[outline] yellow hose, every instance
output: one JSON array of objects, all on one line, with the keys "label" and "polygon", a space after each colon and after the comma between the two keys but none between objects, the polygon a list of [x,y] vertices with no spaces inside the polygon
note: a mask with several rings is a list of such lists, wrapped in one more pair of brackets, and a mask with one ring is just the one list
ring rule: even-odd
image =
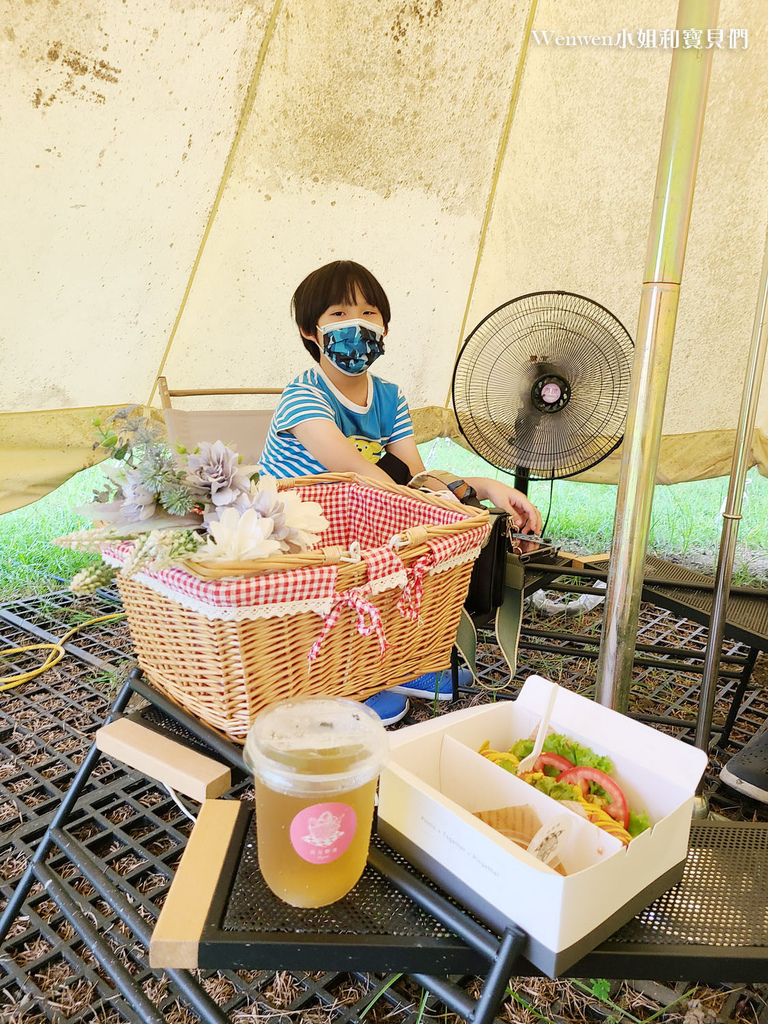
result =
[{"label": "yellow hose", "polygon": [[65,655],[64,643],[79,630],[87,626],[106,621],[124,618],[126,613],[120,612],[91,619],[81,623],[69,630],[58,642],[36,644],[13,648],[0,651],[0,656],[6,656],[36,650],[49,650],[50,652],[45,662],[36,668],[20,675],[9,675],[0,677],[0,692],[11,689],[39,675],[56,665]]}]

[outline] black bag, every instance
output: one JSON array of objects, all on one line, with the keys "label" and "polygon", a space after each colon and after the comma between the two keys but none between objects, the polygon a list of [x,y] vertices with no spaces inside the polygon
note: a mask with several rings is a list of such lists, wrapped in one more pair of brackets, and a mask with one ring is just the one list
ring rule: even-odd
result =
[{"label": "black bag", "polygon": [[490,510],[492,521],[491,532],[474,565],[464,609],[475,619],[492,615],[502,602],[504,591],[507,553],[509,549],[508,533],[509,527],[509,515],[501,510]]},{"label": "black bag", "polygon": [[411,473],[409,468],[405,462],[391,453],[388,452],[378,461],[377,466],[389,475],[394,482],[403,486],[407,486],[411,477]]},{"label": "black bag", "polygon": [[503,601],[508,559],[514,559],[523,564],[530,561],[550,563],[555,559],[558,549],[547,539],[529,541],[515,533],[515,527],[508,513],[493,508],[489,510],[492,523],[489,537],[475,562],[464,607],[477,625],[482,625],[491,619]]}]

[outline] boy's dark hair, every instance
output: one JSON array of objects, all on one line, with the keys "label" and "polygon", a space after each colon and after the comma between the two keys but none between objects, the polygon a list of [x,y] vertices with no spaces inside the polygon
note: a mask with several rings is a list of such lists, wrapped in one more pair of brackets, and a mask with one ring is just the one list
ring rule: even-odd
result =
[{"label": "boy's dark hair", "polygon": [[339,260],[328,264],[311,273],[300,283],[291,300],[291,308],[297,323],[304,346],[317,363],[320,359],[320,353],[316,344],[301,335],[302,330],[309,334],[315,334],[319,317],[331,306],[343,303],[353,303],[358,290],[366,302],[378,308],[382,316],[384,327],[388,327],[390,316],[389,302],[383,289],[375,277],[363,266],[353,261]]}]

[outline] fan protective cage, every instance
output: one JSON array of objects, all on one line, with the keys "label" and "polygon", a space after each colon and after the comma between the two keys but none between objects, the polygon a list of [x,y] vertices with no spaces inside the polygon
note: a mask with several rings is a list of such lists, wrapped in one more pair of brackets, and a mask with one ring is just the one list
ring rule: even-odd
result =
[{"label": "fan protective cage", "polygon": [[627,413],[634,345],[624,325],[604,306],[574,292],[548,291],[526,294],[501,305],[485,317],[466,339],[457,358],[452,381],[452,399],[460,429],[472,449],[497,468],[514,472],[524,468],[532,479],[562,478],[582,473],[607,457],[621,443]]}]

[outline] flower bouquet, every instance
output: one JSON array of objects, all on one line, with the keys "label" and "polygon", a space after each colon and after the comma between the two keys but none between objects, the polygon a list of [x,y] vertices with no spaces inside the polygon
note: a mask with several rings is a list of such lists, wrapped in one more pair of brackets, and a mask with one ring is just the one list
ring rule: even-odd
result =
[{"label": "flower bouquet", "polygon": [[90,503],[73,510],[95,521],[94,528],[76,531],[53,541],[61,547],[101,554],[129,541],[131,545],[119,568],[104,561],[83,570],[72,579],[71,588],[78,593],[89,593],[110,583],[118,572],[129,576],[143,570],[155,571],[184,563],[239,563],[283,553],[299,553],[313,546],[329,524],[318,502],[303,501],[295,490],[278,491],[275,479],[259,476],[254,465],[243,465],[241,456],[221,441],[200,443],[192,453],[181,447],[173,451],[164,439],[162,428],[130,407],[119,411],[104,424],[94,421],[99,437],[93,447],[106,449],[114,461],[105,469],[103,485]]}]

